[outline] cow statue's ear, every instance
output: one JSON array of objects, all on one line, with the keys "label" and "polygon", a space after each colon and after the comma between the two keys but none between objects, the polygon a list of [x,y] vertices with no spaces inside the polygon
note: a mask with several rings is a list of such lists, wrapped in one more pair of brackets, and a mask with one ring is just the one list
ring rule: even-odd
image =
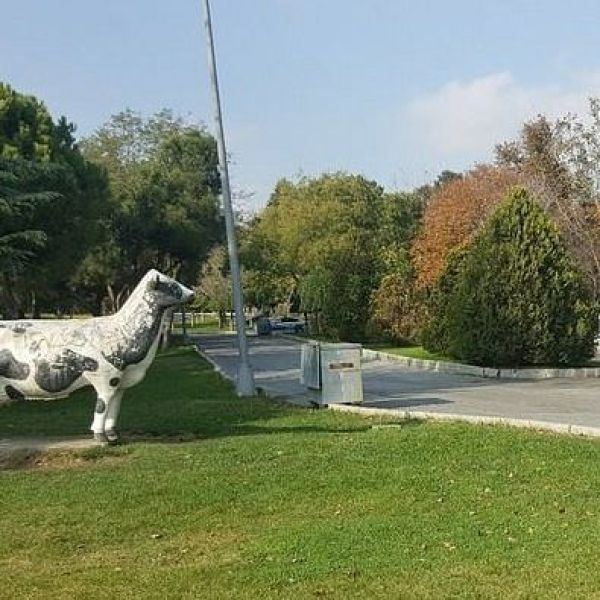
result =
[{"label": "cow statue's ear", "polygon": [[158,274],[155,278],[151,278],[148,282],[147,286],[147,290],[152,291],[157,289],[160,280]]}]

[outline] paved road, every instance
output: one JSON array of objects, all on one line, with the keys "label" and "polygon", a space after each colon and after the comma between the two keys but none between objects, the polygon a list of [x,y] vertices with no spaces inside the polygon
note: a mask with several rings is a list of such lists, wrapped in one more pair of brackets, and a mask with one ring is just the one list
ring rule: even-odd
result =
[{"label": "paved road", "polygon": [[[454,375],[412,370],[392,362],[372,361],[363,364],[364,406],[397,410],[519,419],[588,427],[600,427],[600,379],[557,379],[534,381],[493,380],[461,375]],[[256,384],[272,395],[284,396],[297,403],[306,403],[311,397],[299,382],[300,342],[284,337],[250,338],[251,361],[255,371]],[[237,358],[234,337],[230,335],[198,337],[198,346],[228,374],[235,375]]]}]

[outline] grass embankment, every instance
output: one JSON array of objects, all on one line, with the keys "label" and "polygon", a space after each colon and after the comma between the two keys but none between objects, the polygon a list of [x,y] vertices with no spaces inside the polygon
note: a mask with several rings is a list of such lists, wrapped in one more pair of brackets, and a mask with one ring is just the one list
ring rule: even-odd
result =
[{"label": "grass embankment", "polygon": [[449,362],[454,360],[446,355],[430,352],[421,346],[397,346],[382,344],[366,345],[374,350],[411,358],[438,361],[442,361]]},{"label": "grass embankment", "polygon": [[[443,354],[430,352],[421,346],[397,346],[381,344],[367,344],[366,347],[379,351],[410,358],[447,362],[463,362],[463,361],[449,357]],[[529,368],[533,369],[544,368],[571,368],[600,367],[600,360],[593,359],[586,362],[569,365],[539,365],[520,367],[521,368]],[[464,362],[465,365],[470,363]]]},{"label": "grass embankment", "polygon": [[[260,399],[242,400],[192,352],[181,348],[159,357],[146,380],[124,399],[121,428],[139,441],[121,446],[47,458],[34,469],[0,472],[0,598],[56,599],[61,598],[215,598],[417,598],[595,597],[600,589],[600,571],[595,568],[600,545],[598,494],[600,487],[600,442],[501,428],[447,424],[383,424],[351,415],[279,406]],[[0,408],[0,436],[86,432],[94,402],[87,392],[65,401],[24,404]]]},{"label": "grass embankment", "polygon": [[[363,347],[374,350],[388,353],[411,358],[450,362],[455,360],[443,354],[430,352],[423,347],[414,345],[406,346],[399,346],[389,343],[373,341],[362,341]],[[308,340],[315,340],[325,342],[339,341],[325,335],[305,334],[296,334],[296,337],[304,337]]]},{"label": "grass embankment", "polygon": [[[198,323],[192,327],[191,325],[186,328],[187,335],[207,334],[234,333],[236,329],[232,329],[228,324],[225,328],[220,328],[218,322],[208,322],[204,323]],[[183,328],[180,322],[173,325],[173,331],[175,334],[179,334],[183,332]],[[253,327],[246,327],[246,332],[253,332]]]},{"label": "grass embankment", "polygon": [[[209,321],[202,323],[197,323],[192,327],[189,323],[186,329],[188,335],[204,333],[217,333],[227,331],[227,329],[220,329],[218,321]],[[173,324],[173,330],[179,333],[183,331],[183,327],[182,323],[178,322]]]}]

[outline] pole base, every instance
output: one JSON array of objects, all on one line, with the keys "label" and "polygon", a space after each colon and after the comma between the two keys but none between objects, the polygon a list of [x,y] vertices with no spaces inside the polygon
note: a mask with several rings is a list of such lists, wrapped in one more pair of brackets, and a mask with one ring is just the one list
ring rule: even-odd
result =
[{"label": "pole base", "polygon": [[238,369],[236,387],[238,396],[245,397],[250,396],[254,396],[256,392],[252,371],[248,364],[239,363]]}]

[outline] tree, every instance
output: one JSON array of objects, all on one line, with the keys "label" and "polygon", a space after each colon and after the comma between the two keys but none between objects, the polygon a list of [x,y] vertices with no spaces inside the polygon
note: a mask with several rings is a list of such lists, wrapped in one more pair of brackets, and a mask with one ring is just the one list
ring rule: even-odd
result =
[{"label": "tree", "polygon": [[197,129],[185,129],[170,133],[158,144],[153,159],[144,164],[145,183],[138,198],[141,214],[151,225],[145,228],[146,241],[155,253],[154,263],[164,271],[185,279],[194,280],[197,276],[198,268],[213,245],[223,240],[223,228],[218,198],[220,182],[215,141],[209,134]]},{"label": "tree", "polygon": [[166,109],[146,119],[129,109],[114,116],[94,134],[81,143],[85,156],[101,164],[109,175],[112,198],[111,216],[107,221],[107,238],[90,252],[79,274],[79,280],[98,294],[106,295],[108,311],[117,310],[131,288],[147,269],[154,267],[173,276],[196,281],[199,267],[213,245],[223,239],[223,224],[219,209],[220,180],[215,140],[201,126],[187,123]]},{"label": "tree", "polygon": [[42,230],[30,228],[28,221],[39,203],[52,200],[53,194],[19,192],[20,182],[10,168],[10,163],[0,158],[0,273],[19,273],[36,253],[43,247],[46,241],[46,234]]},{"label": "tree", "polygon": [[110,210],[108,181],[103,169],[84,158],[74,140],[74,126],[61,119],[56,126],[54,159],[49,163],[55,167],[38,180],[29,177],[29,185],[31,190],[50,190],[58,192],[53,202],[41,206],[37,217],[47,236],[48,240],[43,256],[34,263],[27,273],[27,284],[30,289],[36,289],[38,305],[50,308],[59,307],[64,309],[75,304],[80,304],[83,299],[76,288],[76,273],[89,251],[102,239],[105,232],[104,225]]},{"label": "tree", "polygon": [[415,189],[414,192],[424,199],[424,204],[428,203],[429,200],[434,191],[435,191],[454,180],[463,178],[464,175],[450,170],[443,170],[436,178],[432,184],[425,184]]},{"label": "tree", "polygon": [[414,241],[411,252],[416,274],[416,283],[419,288],[432,288],[446,266],[448,257],[451,251],[467,243],[483,224],[510,188],[520,182],[520,177],[514,169],[488,166],[478,166],[462,178],[454,177],[435,188],[424,212],[421,231]]},{"label": "tree", "polygon": [[[394,270],[393,263],[393,255],[400,255],[403,263],[410,245],[420,229],[422,216],[427,202],[427,197],[424,193],[418,191],[385,194],[383,198],[378,237],[378,242],[382,253],[383,267],[385,271]],[[401,269],[405,269],[402,264]]]},{"label": "tree", "polygon": [[600,296],[600,99],[590,99],[590,117],[583,120],[572,114],[551,123],[544,115],[525,123],[517,140],[497,145],[496,152],[498,164],[516,170],[529,188],[534,191],[539,202],[556,220],[571,251],[588,278],[596,298]]},{"label": "tree", "polygon": [[422,293],[416,289],[415,274],[409,251],[412,242],[420,227],[422,215],[429,194],[421,189],[410,193],[385,194],[379,234],[380,283],[372,294],[371,303],[372,323],[376,330],[385,336],[399,342],[416,339],[422,322]]},{"label": "tree", "polygon": [[465,245],[452,250],[447,257],[446,266],[443,272],[438,278],[424,303],[424,314],[422,318],[422,327],[419,333],[420,340],[423,346],[432,353],[449,353],[454,332],[451,326],[452,312],[455,306],[449,304],[449,300],[455,292],[462,269],[469,251],[469,247]]},{"label": "tree", "polygon": [[298,284],[298,275],[292,271],[291,266],[287,264],[283,257],[278,232],[272,230],[275,214],[277,210],[273,208],[268,208],[261,214],[256,216],[243,227],[239,228],[240,240],[240,259],[244,268],[242,274],[245,300],[250,306],[254,306],[262,313],[267,314],[274,310],[277,305],[285,303]]},{"label": "tree", "polygon": [[[40,204],[46,202],[50,202],[56,196],[50,193],[30,193],[19,191],[23,184],[12,171],[12,162],[5,159],[0,159],[0,294],[1,304],[6,307],[8,316],[18,316],[18,304],[16,288],[25,269],[44,247],[48,238],[43,230],[34,228],[32,217]],[[36,168],[32,163],[30,169]]]},{"label": "tree", "polygon": [[[74,139],[75,126],[62,117],[55,123],[43,103],[32,97],[19,94],[6,85],[0,84],[0,156],[4,157],[3,168],[17,182],[17,192],[38,200],[27,205],[27,230],[43,233],[45,252],[36,254],[35,259],[29,261],[26,268],[21,268],[15,263],[11,269],[10,298],[5,295],[4,302],[9,302],[8,311],[20,315],[29,307],[36,313],[42,308],[67,307],[75,301],[72,279],[88,249],[96,243],[101,233],[101,220],[108,207],[108,192],[107,181],[102,170],[83,158]],[[48,201],[39,201],[43,195]]]},{"label": "tree", "polygon": [[373,294],[371,302],[372,320],[377,331],[397,343],[412,342],[419,338],[426,314],[424,307],[424,300],[422,292],[416,288],[412,266],[407,261],[405,270],[397,269],[384,275]]},{"label": "tree", "polygon": [[452,265],[454,271],[444,282],[444,289],[440,289],[440,311],[432,317],[442,321],[446,336],[443,350],[462,360],[488,366],[514,366],[544,364],[573,364],[590,358],[593,354],[597,315],[590,291],[573,262],[555,224],[524,188],[516,188],[505,200],[474,240],[465,255]]},{"label": "tree", "polygon": [[228,256],[225,247],[218,245],[213,248],[202,268],[196,291],[202,297],[207,308],[218,313],[219,321],[219,328],[225,328],[226,313],[232,310],[232,287],[231,276],[229,272]]},{"label": "tree", "polygon": [[0,157],[8,159],[43,160],[50,160],[55,150],[55,141],[54,137],[55,127],[45,106],[33,96],[25,95],[18,93],[7,84],[0,82]]},{"label": "tree", "polygon": [[[250,226],[244,240],[242,255],[245,266],[255,272],[266,272],[271,282],[278,282],[270,288],[286,301],[299,293],[301,308],[319,315],[318,323],[331,335],[343,339],[359,339],[364,335],[369,316],[369,303],[371,294],[379,279],[378,256],[378,238],[384,192],[376,183],[359,176],[338,173],[323,175],[314,179],[304,178],[295,183],[285,180],[279,182],[266,208]],[[269,304],[279,299],[271,297]]]}]

